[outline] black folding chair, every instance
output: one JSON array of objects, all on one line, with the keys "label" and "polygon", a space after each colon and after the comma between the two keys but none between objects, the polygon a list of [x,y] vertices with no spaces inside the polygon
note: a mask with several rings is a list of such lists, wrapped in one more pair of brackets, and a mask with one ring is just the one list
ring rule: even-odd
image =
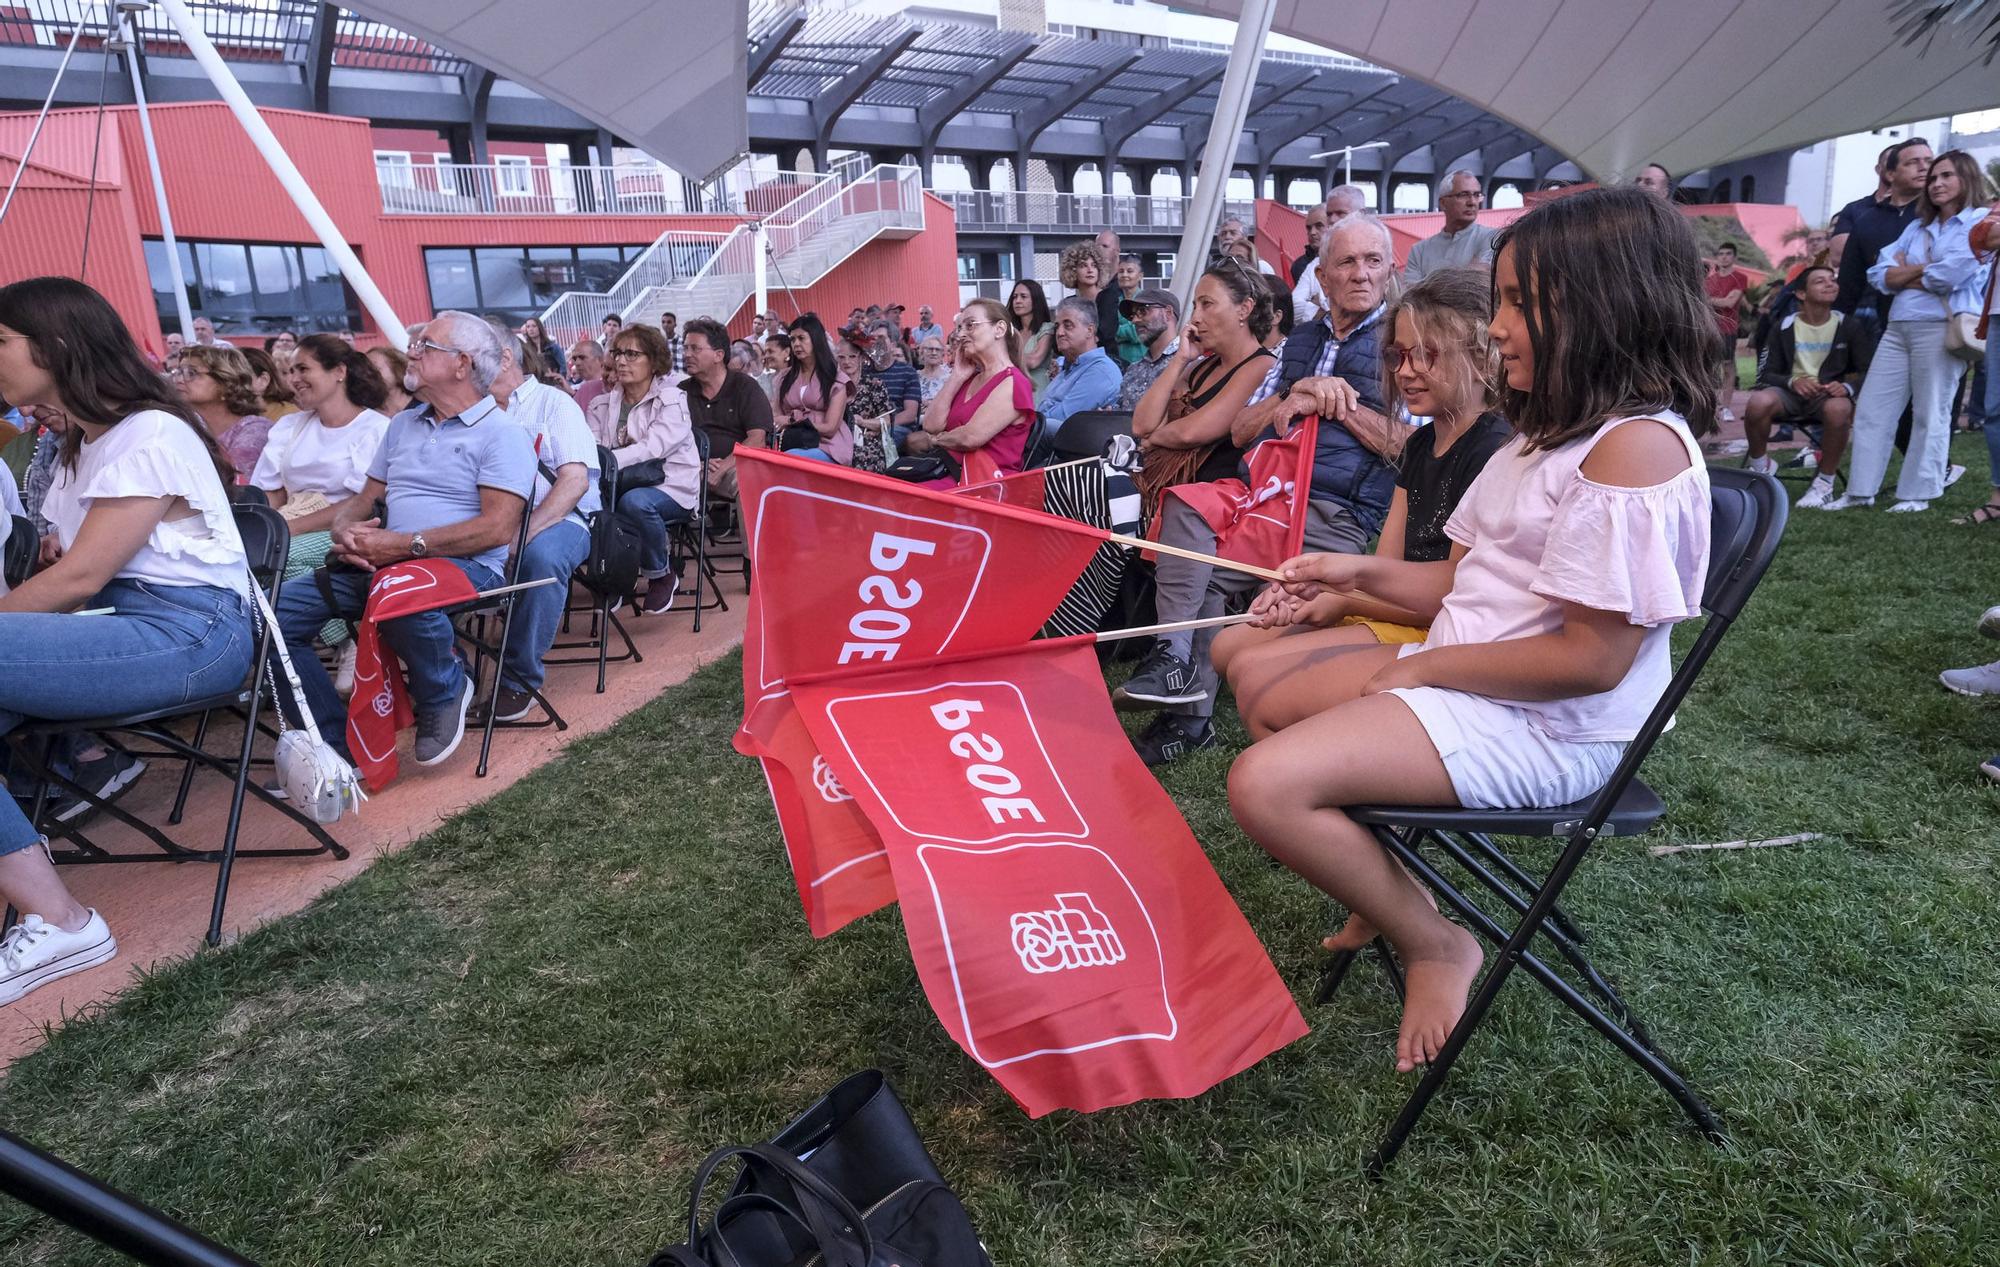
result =
[{"label": "black folding chair", "polygon": [[[678,595],[666,612],[693,613],[692,631],[698,633],[701,628],[702,613],[707,610],[729,610],[717,582],[715,568],[707,553],[707,529],[709,522],[709,493],[705,474],[710,448],[708,435],[697,426],[692,430],[700,465],[697,481],[696,506],[688,519],[669,527],[670,566],[676,573],[690,559],[693,563],[693,580],[688,602],[682,603]],[[703,599],[705,587],[711,597]]]},{"label": "black folding chair", "polygon": [[39,559],[40,540],[32,520],[19,515],[11,516],[10,531],[4,548],[4,579],[9,589],[20,586],[36,569]]},{"label": "black folding chair", "polygon": [[[485,709],[481,750],[475,776],[484,778],[488,772],[493,735],[497,727],[534,729],[552,726],[559,731],[567,731],[567,722],[539,688],[530,692],[545,715],[540,721],[499,722],[495,705],[507,651],[514,633],[512,625],[521,591],[486,595],[440,609],[454,620],[458,638],[474,650],[474,662],[469,670],[476,696],[482,690],[488,664],[492,669],[492,680]],[[503,575],[501,590],[517,584],[528,538],[533,499],[524,503],[516,539]],[[496,619],[500,627],[497,641],[487,630]],[[471,616],[470,622],[459,622],[461,616]]]},{"label": "black folding chair", "polygon": [[707,557],[712,568],[711,575],[723,573],[741,577],[745,593],[749,593],[752,564],[748,552],[740,506],[735,498],[724,498],[711,492],[708,519]]},{"label": "black folding chair", "polygon": [[1047,465],[1051,459],[1053,438],[1044,415],[1039,410],[1033,416],[1023,450],[1022,470],[1032,470]]},{"label": "black folding chair", "polygon": [[[1720,1143],[1724,1134],[1714,1114],[1658,1051],[1653,1039],[1619,994],[1581,951],[1586,936],[1556,903],[1593,841],[1603,836],[1640,834],[1651,828],[1666,812],[1660,798],[1636,777],[1638,770],[1757,586],[1776,553],[1787,520],[1788,502],[1776,479],[1733,468],[1712,468],[1711,558],[1702,601],[1708,619],[1606,785],[1591,799],[1559,808],[1501,811],[1427,807],[1365,806],[1349,809],[1350,818],[1369,827],[1379,842],[1482,938],[1500,949],[1457,1025],[1369,1161],[1370,1174],[1379,1175],[1393,1160],[1515,967],[1520,966],[1658,1082],[1704,1135]],[[1561,838],[1566,843],[1552,867],[1540,880],[1495,845],[1493,835]],[[1425,855],[1434,846],[1519,918],[1511,930],[1451,882]],[[1330,960],[1316,1002],[1330,999],[1354,957],[1350,951]],[[1584,983],[1573,987],[1534,946],[1540,936]],[[1373,948],[1393,970],[1393,957],[1379,939]]]},{"label": "black folding chair", "polygon": [[[344,860],[349,852],[308,816],[252,780],[252,753],[265,700],[266,667],[277,632],[259,618],[249,679],[233,691],[180,705],[134,714],[64,721],[32,721],[12,732],[24,754],[39,748],[39,789],[30,818],[47,837],[71,841],[74,848],[50,851],[57,864],[213,861],[219,868],[206,941],[212,945],[219,941],[229,882],[236,858],[331,856]],[[187,849],[158,828],[53,771],[53,749],[60,737],[82,732],[131,736],[153,747],[131,750],[137,755],[183,761],[180,784],[168,822],[179,824],[197,764],[232,779],[231,799],[221,849]],[[275,604],[291,539],[286,521],[269,506],[239,503],[231,509],[254,578]],[[112,853],[89,839],[80,828],[50,821],[46,810],[50,785],[59,785],[154,843],[161,855]],[[313,847],[265,847],[239,850],[238,838],[243,805],[251,794],[296,822],[318,843]],[[234,755],[209,753],[204,746],[212,720],[220,712],[242,717],[244,734]],[[173,727],[194,718],[193,737],[184,740]]]},{"label": "black folding chair", "polygon": [[[613,607],[630,597],[636,581],[636,563],[629,575],[613,575],[609,545],[611,535],[623,526],[616,509],[617,461],[611,450],[601,445],[597,449],[600,465],[600,509],[590,517],[590,552],[574,576],[590,597],[585,607],[565,609],[565,633],[570,615],[577,611],[589,611],[591,623],[587,637],[552,644],[551,650],[591,650],[596,654],[581,656],[544,656],[544,666],[596,664],[598,670],[597,693],[606,691],[608,662],[644,661]],[[609,638],[613,632],[622,640],[625,650],[617,655],[608,654]]]},{"label": "black folding chair", "polygon": [[1071,415],[1052,438],[1049,465],[1077,459],[1102,456],[1113,438],[1118,435],[1131,435],[1133,413],[1119,410],[1092,410]]}]

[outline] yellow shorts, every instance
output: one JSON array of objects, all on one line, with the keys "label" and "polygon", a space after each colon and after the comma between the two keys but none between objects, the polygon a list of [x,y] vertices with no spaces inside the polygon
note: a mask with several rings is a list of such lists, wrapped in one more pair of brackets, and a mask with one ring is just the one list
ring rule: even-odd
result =
[{"label": "yellow shorts", "polygon": [[1348,617],[1339,622],[1341,626],[1365,626],[1382,645],[1421,644],[1427,639],[1428,629],[1389,622],[1355,617]]}]

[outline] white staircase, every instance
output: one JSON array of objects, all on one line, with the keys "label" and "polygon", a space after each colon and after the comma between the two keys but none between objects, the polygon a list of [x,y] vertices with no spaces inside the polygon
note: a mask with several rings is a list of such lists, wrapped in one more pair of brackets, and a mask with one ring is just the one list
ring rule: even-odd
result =
[{"label": "white staircase", "polygon": [[[670,231],[662,235],[606,293],[565,292],[541,316],[550,337],[566,342],[596,334],[602,318],[614,312],[627,321],[656,321],[662,312],[676,312],[683,324],[694,316],[708,316],[727,323],[756,292],[757,227],[744,224],[726,234]],[[922,230],[924,218],[921,172],[917,167],[881,166],[864,169],[850,159],[762,221],[767,253],[767,290],[802,289],[820,280],[860,248],[878,237],[909,237]]]}]

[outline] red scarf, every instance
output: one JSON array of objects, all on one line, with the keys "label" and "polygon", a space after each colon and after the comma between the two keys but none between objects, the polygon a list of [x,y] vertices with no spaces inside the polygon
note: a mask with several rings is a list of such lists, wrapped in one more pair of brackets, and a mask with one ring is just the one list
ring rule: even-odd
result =
[{"label": "red scarf", "polygon": [[393,780],[398,770],[396,735],[414,722],[414,713],[401,673],[388,671],[393,657],[384,657],[378,623],[472,600],[479,593],[463,570],[448,561],[426,560],[400,563],[375,573],[356,636],[357,646],[354,687],[348,706],[347,729],[348,746],[367,791],[376,792]]}]

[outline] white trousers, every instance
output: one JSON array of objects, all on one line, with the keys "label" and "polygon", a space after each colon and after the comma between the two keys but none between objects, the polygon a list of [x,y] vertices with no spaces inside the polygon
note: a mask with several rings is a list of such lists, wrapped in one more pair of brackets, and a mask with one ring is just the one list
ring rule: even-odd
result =
[{"label": "white trousers", "polygon": [[1912,432],[1895,492],[1899,501],[1931,501],[1942,495],[1947,467],[1952,398],[1965,364],[1945,350],[1945,322],[1937,320],[1891,321],[1868,369],[1856,406],[1852,440],[1852,455],[1847,494],[1871,498],[1881,491],[1901,414],[1906,404],[1913,408]]}]

